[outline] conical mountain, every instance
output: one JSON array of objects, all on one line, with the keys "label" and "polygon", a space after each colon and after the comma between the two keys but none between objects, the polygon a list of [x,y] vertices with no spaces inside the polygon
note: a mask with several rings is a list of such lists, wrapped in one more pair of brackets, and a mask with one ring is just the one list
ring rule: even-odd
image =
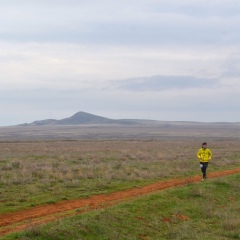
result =
[{"label": "conical mountain", "polygon": [[129,125],[140,124],[144,122],[138,120],[124,119],[117,119],[119,120],[110,119],[105,117],[99,116],[81,111],[76,113],[70,117],[58,120],[54,119],[37,120],[29,124],[25,123],[26,124],[21,124],[19,125],[26,126],[34,126],[53,125],[92,125],[97,124],[95,125],[108,124],[112,124]]},{"label": "conical mountain", "polygon": [[81,112],[78,112],[72,116],[71,117],[59,120],[53,124],[62,125],[72,125],[87,124],[91,124],[114,123],[114,120],[113,120],[103,117],[88,113],[80,111]]}]

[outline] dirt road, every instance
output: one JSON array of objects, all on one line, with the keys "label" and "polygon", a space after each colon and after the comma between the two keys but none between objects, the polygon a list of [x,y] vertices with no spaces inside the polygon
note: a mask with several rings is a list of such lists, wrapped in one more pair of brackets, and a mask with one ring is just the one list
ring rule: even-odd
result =
[{"label": "dirt road", "polygon": [[[0,236],[2,236],[14,232],[19,231],[31,226],[45,223],[68,216],[79,214],[96,209],[105,208],[109,206],[114,205],[122,201],[131,199],[133,197],[140,196],[152,192],[170,188],[184,185],[196,182],[201,181],[201,176],[195,176],[182,179],[174,179],[161,182],[138,188],[131,189],[123,191],[107,194],[95,195],[89,198],[85,199],[71,200],[59,202],[55,204],[44,205],[17,212],[6,214],[0,215]],[[240,173],[240,168],[235,169],[212,173],[208,174],[208,178],[213,178],[225,176],[233,174]]]}]

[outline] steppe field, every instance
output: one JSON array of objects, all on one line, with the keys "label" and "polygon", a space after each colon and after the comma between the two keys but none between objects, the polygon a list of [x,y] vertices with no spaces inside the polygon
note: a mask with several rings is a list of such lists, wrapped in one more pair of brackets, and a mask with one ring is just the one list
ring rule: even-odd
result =
[{"label": "steppe field", "polygon": [[33,239],[50,240],[64,239],[196,239],[240,239],[240,174],[210,178],[205,182],[198,181],[180,186],[124,199],[119,199],[94,209],[89,206],[74,208],[56,215],[54,219],[43,219],[42,223],[50,222],[46,224],[34,224],[34,219],[29,218],[10,224],[7,219],[17,213],[27,214],[27,211],[44,206],[55,205],[81,199],[85,200],[90,199],[94,196],[103,196],[131,189],[139,189],[145,186],[172,180],[201,176],[198,160],[196,154],[203,141],[207,141],[209,147],[213,153],[213,158],[210,163],[208,169],[209,174],[226,170],[240,168],[240,140],[239,129],[224,124],[225,128],[218,125],[190,126],[181,124],[174,126],[170,125],[142,127],[101,127],[97,126],[85,127],[11,127],[0,128],[0,228],[0,239]]}]

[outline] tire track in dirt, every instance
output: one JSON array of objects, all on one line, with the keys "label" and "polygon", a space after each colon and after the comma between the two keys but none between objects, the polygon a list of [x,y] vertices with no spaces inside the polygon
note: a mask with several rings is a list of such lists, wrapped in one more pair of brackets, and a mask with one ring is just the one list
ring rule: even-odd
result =
[{"label": "tire track in dirt", "polygon": [[[94,195],[86,199],[68,200],[56,203],[56,204],[43,205],[28,209],[16,212],[4,214],[0,215],[0,236],[7,235],[5,234],[22,230],[30,226],[38,225],[58,219],[68,216],[79,214],[96,209],[105,208],[110,206],[115,205],[121,201],[128,200],[133,197],[140,196],[152,192],[193,183],[201,181],[201,176],[193,176],[182,179],[174,179],[168,180],[145,186],[107,194]],[[227,170],[208,174],[208,178],[213,178],[225,176],[233,174],[240,173],[240,168],[235,169]],[[76,210],[79,209],[79,211],[69,212],[72,210]]]}]

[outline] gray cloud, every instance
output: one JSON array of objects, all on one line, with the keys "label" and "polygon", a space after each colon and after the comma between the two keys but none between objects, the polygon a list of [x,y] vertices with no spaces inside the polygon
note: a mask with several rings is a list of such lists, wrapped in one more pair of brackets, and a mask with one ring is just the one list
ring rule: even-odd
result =
[{"label": "gray cloud", "polygon": [[235,2],[223,1],[220,3],[207,3],[184,1],[180,3],[173,1],[167,4],[162,1],[142,1],[137,4],[133,1],[118,3],[114,3],[110,1],[93,1],[89,2],[83,1],[60,1],[56,4],[55,0],[49,2],[23,1],[24,3],[16,1],[8,4],[4,3],[0,11],[0,19],[3,24],[0,29],[0,36],[2,40],[9,41],[32,42],[30,41],[43,42],[69,42],[83,44],[153,44],[157,45],[162,44],[219,44],[238,43],[240,39],[238,28],[240,17],[237,10],[239,5]]},{"label": "gray cloud", "polygon": [[103,90],[99,87],[83,89],[70,89],[66,90],[52,89],[47,88],[43,89],[28,90],[9,90],[0,92],[0,107],[4,115],[1,121],[3,125],[11,125],[16,124],[49,118],[61,119],[69,116],[78,111],[84,111],[112,118],[139,118],[175,121],[175,120],[186,121],[236,121],[239,116],[240,101],[237,100],[240,92],[240,84],[235,82],[213,81],[205,79],[200,88],[198,82],[189,86],[186,81],[183,85],[175,83],[169,84],[166,82],[165,90],[161,91],[156,91],[155,86],[148,88],[148,91],[141,89],[140,90],[120,88],[114,90],[110,88]]},{"label": "gray cloud", "polygon": [[239,76],[240,70],[240,34],[239,30],[240,14],[240,5],[238,0],[221,0],[217,1],[197,0],[170,1],[156,0],[126,0],[118,1],[104,0],[100,1],[74,0],[21,0],[9,0],[0,2],[0,70],[1,74],[0,97],[0,106],[1,112],[0,125],[7,125],[47,118],[61,118],[66,117],[80,110],[115,118],[147,118],[163,120],[229,121],[240,121],[240,114],[238,110],[240,106],[239,96],[240,90]]},{"label": "gray cloud", "polygon": [[203,0],[197,1],[181,1],[181,3],[176,1],[177,0],[171,0],[167,2],[165,1],[157,1],[151,5],[151,11],[154,11],[162,13],[177,13],[185,15],[193,16],[206,17],[212,16],[223,17],[227,18],[228,17],[232,18],[234,16],[238,16],[239,14],[239,9],[240,5],[238,0],[226,1],[225,0],[221,1],[201,1]]},{"label": "gray cloud", "polygon": [[188,76],[153,76],[151,77],[146,77],[123,80],[114,82],[113,86],[118,89],[122,89],[132,91],[161,91],[175,89],[189,89],[196,88],[198,89],[205,88],[207,83],[208,88],[212,88],[217,86],[220,84],[218,79],[213,79],[199,78]]}]

